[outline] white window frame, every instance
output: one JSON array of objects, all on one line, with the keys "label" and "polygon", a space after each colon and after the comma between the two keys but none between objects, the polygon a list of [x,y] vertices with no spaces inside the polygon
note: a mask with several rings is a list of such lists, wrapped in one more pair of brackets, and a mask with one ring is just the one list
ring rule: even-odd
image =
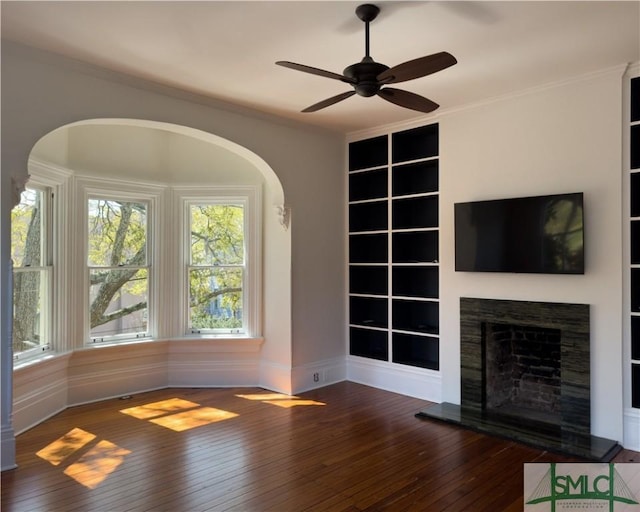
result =
[{"label": "white window frame", "polygon": [[[157,290],[158,276],[158,257],[160,250],[158,243],[161,224],[158,212],[162,212],[162,194],[165,187],[151,185],[135,184],[125,181],[84,178],[80,178],[77,183],[82,192],[77,196],[81,198],[78,210],[80,246],[82,251],[81,260],[83,271],[82,309],[83,313],[83,338],[87,346],[95,346],[153,340],[158,337],[159,300]],[[89,303],[90,283],[90,267],[88,263],[88,203],[90,199],[101,199],[132,202],[139,202],[147,204],[147,235],[146,266],[148,270],[147,299],[147,332],[119,334],[108,336],[91,336]]]},{"label": "white window frame", "polygon": [[54,269],[53,248],[54,188],[35,179],[29,181],[25,188],[36,191],[42,194],[41,233],[40,241],[41,245],[41,264],[37,266],[24,267],[18,266],[13,267],[12,283],[17,274],[36,272],[40,274],[41,301],[42,305],[40,312],[40,329],[41,343],[36,347],[13,354],[14,364],[30,360],[37,357],[50,350],[52,346],[53,326],[53,281]]},{"label": "white window frame", "polygon": [[[180,310],[179,327],[184,336],[204,338],[255,338],[261,335],[262,280],[261,267],[262,243],[261,214],[262,210],[260,186],[246,186],[212,187],[175,187],[174,192],[175,216],[180,219],[181,243],[178,259],[181,270],[179,274],[178,285],[181,306]],[[242,204],[244,208],[244,227],[245,263],[243,279],[243,327],[241,331],[223,329],[190,329],[189,324],[189,291],[190,249],[191,238],[190,233],[190,206],[204,204]]]}]

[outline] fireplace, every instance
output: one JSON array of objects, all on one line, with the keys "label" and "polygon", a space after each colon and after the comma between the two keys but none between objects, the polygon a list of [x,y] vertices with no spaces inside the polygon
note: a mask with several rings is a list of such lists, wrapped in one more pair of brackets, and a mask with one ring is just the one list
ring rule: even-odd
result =
[{"label": "fireplace", "polygon": [[461,398],[460,405],[444,403],[430,407],[419,413],[417,417],[439,419],[477,430],[517,440],[541,448],[594,460],[609,460],[621,449],[617,443],[591,435],[590,382],[590,324],[589,305],[471,298],[460,298],[460,346]]},{"label": "fireplace", "polygon": [[485,388],[484,407],[487,412],[516,420],[526,419],[538,422],[559,425],[561,416],[561,330],[535,326],[485,322],[482,326],[483,352],[485,379]]}]

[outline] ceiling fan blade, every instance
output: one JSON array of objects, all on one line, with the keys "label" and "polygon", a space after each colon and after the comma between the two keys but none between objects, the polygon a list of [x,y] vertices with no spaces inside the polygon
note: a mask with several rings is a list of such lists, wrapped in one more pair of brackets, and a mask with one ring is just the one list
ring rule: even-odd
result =
[{"label": "ceiling fan blade", "polygon": [[324,100],[308,107],[301,111],[305,113],[314,112],[334,104],[338,102],[348,98],[354,95],[356,91],[348,91],[348,92],[337,95]]},{"label": "ceiling fan blade", "polygon": [[440,71],[457,63],[455,57],[447,52],[440,52],[434,54],[416,59],[400,64],[380,73],[377,77],[378,81],[384,83],[397,83],[422,77]]},{"label": "ceiling fan blade", "polygon": [[426,113],[436,110],[439,106],[438,104],[422,96],[403,90],[393,88],[385,87],[378,92],[377,95],[386,100],[399,106]]},{"label": "ceiling fan blade", "polygon": [[345,76],[339,74],[308,66],[291,62],[285,61],[277,61],[276,64],[281,66],[315,75],[338,80],[345,82],[350,84],[355,83],[355,80]]}]

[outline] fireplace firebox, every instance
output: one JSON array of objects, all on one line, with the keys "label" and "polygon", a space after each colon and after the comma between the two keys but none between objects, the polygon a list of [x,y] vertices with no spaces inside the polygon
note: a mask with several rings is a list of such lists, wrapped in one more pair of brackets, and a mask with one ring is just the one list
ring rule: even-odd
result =
[{"label": "fireplace firebox", "polygon": [[590,322],[589,305],[472,298],[462,297],[460,302],[461,405],[446,403],[434,405],[417,414],[421,418],[438,419],[487,433],[517,440],[543,449],[581,457],[589,460],[608,461],[622,448],[616,442],[591,435],[590,380]]}]

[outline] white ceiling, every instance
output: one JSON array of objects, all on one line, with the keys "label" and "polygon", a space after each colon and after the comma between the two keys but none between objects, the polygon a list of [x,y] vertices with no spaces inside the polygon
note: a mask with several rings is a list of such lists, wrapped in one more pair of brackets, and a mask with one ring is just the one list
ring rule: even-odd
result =
[{"label": "white ceiling", "polygon": [[[287,60],[339,73],[347,66],[361,60],[364,54],[364,25],[353,13],[361,2],[341,1],[196,1],[0,1],[3,38],[91,63],[99,66],[174,87],[319,126],[347,132],[413,119],[425,115],[399,107],[376,97],[366,98],[355,96],[316,113],[301,114],[300,109],[350,89],[349,84],[276,66],[276,60]],[[415,58],[445,50],[457,57],[458,64],[439,73],[397,85],[402,88],[425,96],[440,104],[443,110],[640,60],[640,1],[549,1],[535,2],[399,1],[377,3],[382,12],[371,25],[371,55],[376,61],[392,66]]]}]

